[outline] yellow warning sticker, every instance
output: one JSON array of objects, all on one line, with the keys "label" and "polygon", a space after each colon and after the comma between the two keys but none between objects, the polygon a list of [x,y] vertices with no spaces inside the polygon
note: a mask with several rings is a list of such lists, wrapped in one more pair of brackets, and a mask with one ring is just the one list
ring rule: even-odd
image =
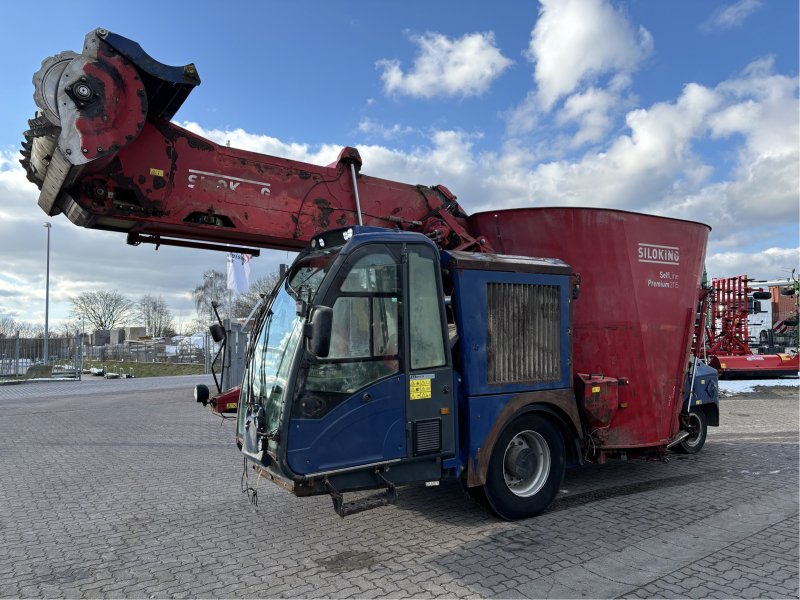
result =
[{"label": "yellow warning sticker", "polygon": [[593,392],[591,393],[599,393],[601,390],[600,386],[593,386],[591,391]]},{"label": "yellow warning sticker", "polygon": [[150,168],[150,175],[155,176],[162,177],[164,176],[164,172],[162,169]]},{"label": "yellow warning sticker", "polygon": [[413,378],[410,382],[410,400],[429,399],[432,397],[432,383],[430,378],[422,379]]},{"label": "yellow warning sticker", "polygon": [[238,404],[239,403],[227,403],[226,406],[226,410],[237,408]]}]

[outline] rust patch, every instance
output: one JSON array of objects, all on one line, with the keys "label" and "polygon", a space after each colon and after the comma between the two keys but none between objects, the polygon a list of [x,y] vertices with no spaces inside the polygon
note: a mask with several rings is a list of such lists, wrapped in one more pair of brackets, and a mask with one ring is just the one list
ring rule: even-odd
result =
[{"label": "rust patch", "polygon": [[319,229],[328,229],[330,225],[330,217],[334,210],[327,199],[319,198],[313,201],[317,207],[318,213],[314,221]]},{"label": "rust patch", "polygon": [[468,462],[468,472],[467,485],[471,487],[485,484],[490,460],[496,442],[505,427],[517,413],[526,407],[535,404],[556,407],[570,419],[579,436],[582,437],[582,429],[577,404],[572,390],[545,390],[547,391],[527,392],[521,393],[513,397],[506,405],[497,418],[489,433],[483,442],[474,460]]}]

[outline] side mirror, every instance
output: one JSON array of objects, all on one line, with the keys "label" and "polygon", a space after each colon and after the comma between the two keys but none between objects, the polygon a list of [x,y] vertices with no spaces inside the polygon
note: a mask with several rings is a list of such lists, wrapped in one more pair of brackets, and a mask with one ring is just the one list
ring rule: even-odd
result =
[{"label": "side mirror", "polygon": [[772,297],[771,293],[766,291],[757,291],[752,293],[752,295],[755,300],[764,300],[771,299]]},{"label": "side mirror", "polygon": [[316,357],[324,358],[328,356],[330,348],[332,325],[332,308],[315,304],[311,309],[309,316],[309,320],[306,324],[304,333],[307,340],[307,350]]},{"label": "side mirror", "polygon": [[222,342],[225,339],[226,335],[225,331],[223,327],[217,323],[211,325],[209,329],[212,337],[215,342],[218,343]]}]

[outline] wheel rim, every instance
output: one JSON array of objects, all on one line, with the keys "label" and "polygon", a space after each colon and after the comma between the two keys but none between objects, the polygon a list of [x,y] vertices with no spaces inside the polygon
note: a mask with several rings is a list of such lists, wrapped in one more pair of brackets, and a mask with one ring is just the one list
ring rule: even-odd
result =
[{"label": "wheel rim", "polygon": [[688,429],[690,433],[689,437],[685,438],[684,445],[691,447],[697,446],[701,439],[702,435],[702,423],[699,416],[695,412],[689,413],[689,422]]},{"label": "wheel rim", "polygon": [[503,473],[506,485],[513,494],[520,497],[531,497],[540,491],[546,482],[551,468],[551,457],[549,447],[542,435],[534,431],[526,430],[520,432],[511,439],[505,450],[503,461]]}]

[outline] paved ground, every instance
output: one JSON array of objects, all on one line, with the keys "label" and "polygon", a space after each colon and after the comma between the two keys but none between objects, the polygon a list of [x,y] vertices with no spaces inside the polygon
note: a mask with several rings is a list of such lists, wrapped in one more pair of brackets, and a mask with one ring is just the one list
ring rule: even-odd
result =
[{"label": "paved ground", "polygon": [[798,598],[798,390],[768,391],[722,399],[722,428],[712,428],[706,448],[698,456],[674,457],[668,462],[615,462],[568,472],[560,498],[548,513],[525,522],[509,523],[496,520],[463,497],[457,485],[402,490],[397,505],[341,519],[332,511],[329,498],[297,499],[274,485],[260,482],[258,508],[252,507],[239,489],[243,463],[233,443],[233,423],[221,421],[191,401],[192,377],[0,385],[0,597],[550,597],[554,598],[671,597]]}]

